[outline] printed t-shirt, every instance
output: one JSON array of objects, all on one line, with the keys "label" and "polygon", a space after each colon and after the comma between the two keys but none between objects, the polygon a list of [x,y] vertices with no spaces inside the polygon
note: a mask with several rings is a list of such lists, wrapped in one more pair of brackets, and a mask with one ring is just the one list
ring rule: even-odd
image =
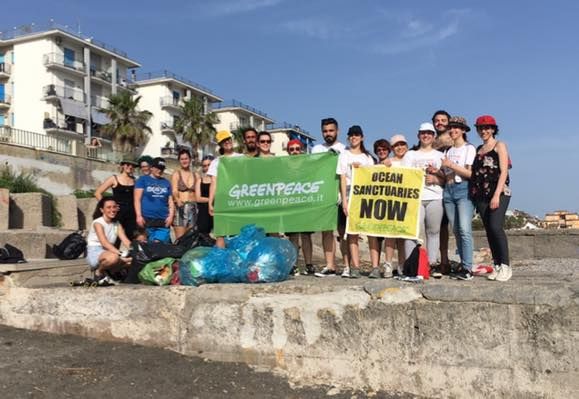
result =
[{"label": "printed t-shirt", "polygon": [[[435,150],[428,151],[410,150],[405,155],[402,162],[402,166],[419,168],[425,171],[428,166],[432,166],[438,169],[441,167],[441,160],[444,155],[442,152]],[[435,200],[442,199],[443,187],[437,184],[426,184],[425,182],[422,192],[421,200]]]},{"label": "printed t-shirt", "polygon": [[[207,174],[209,176],[217,176],[218,167],[219,165],[219,161],[221,157],[218,157],[211,161],[211,163],[208,169]],[[242,157],[246,155],[238,153],[234,153],[228,156],[233,157]]]},{"label": "printed t-shirt", "polygon": [[168,199],[172,192],[170,182],[163,177],[157,178],[150,176],[142,176],[135,182],[135,189],[143,189],[143,193],[141,201],[141,212],[143,217],[147,219],[166,219],[169,214],[169,208]]},{"label": "printed t-shirt", "polygon": [[374,165],[374,160],[368,155],[364,153],[358,154],[354,154],[349,150],[344,150],[339,156],[336,170],[336,174],[346,176],[347,186],[351,186],[352,174],[352,163],[358,163],[362,166],[369,166]]},{"label": "printed t-shirt", "polygon": [[87,246],[91,247],[96,246],[102,246],[101,242],[100,242],[96,233],[95,224],[99,224],[103,226],[104,231],[106,238],[108,242],[113,244],[116,242],[118,235],[118,230],[119,222],[115,221],[107,223],[102,216],[92,221],[87,238]]},{"label": "printed t-shirt", "polygon": [[328,151],[333,150],[339,154],[343,152],[346,148],[345,145],[339,142],[335,142],[335,143],[331,145],[331,146],[325,143],[315,145],[312,149],[312,154],[328,152]]},{"label": "printed t-shirt", "polygon": [[[474,146],[468,143],[466,143],[460,147],[450,147],[445,153],[446,158],[452,162],[462,167],[468,166],[472,166],[476,154],[476,150]],[[443,170],[446,176],[454,178],[455,183],[459,183],[463,181],[463,178],[450,169],[445,167]]]}]

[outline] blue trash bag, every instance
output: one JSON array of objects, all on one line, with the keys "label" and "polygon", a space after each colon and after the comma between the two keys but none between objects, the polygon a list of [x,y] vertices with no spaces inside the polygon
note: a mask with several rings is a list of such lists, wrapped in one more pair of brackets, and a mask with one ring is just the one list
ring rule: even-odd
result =
[{"label": "blue trash bag", "polygon": [[247,272],[243,267],[242,260],[236,252],[229,249],[201,247],[197,247],[187,252],[181,259],[180,268],[181,284],[197,286],[208,283],[232,283],[245,281]]},{"label": "blue trash bag", "polygon": [[260,240],[266,237],[264,229],[256,226],[255,224],[250,224],[242,227],[239,235],[226,239],[226,248],[235,250],[244,261],[253,248],[255,248]]},{"label": "blue trash bag", "polygon": [[275,282],[282,281],[287,279],[292,268],[297,261],[298,253],[294,245],[288,240],[272,237],[267,237],[259,241],[258,245],[249,253],[245,262],[245,267],[247,270],[247,281],[251,283],[264,282]]}]

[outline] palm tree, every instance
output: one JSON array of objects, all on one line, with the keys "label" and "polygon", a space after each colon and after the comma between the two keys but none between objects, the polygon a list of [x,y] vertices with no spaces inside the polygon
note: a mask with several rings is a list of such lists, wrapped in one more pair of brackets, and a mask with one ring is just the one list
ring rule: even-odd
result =
[{"label": "palm tree", "polygon": [[147,123],[152,116],[152,113],[148,111],[140,111],[137,109],[141,96],[134,97],[128,92],[124,91],[120,93],[109,96],[109,107],[99,110],[108,116],[110,122],[102,127],[102,132],[107,136],[111,138],[115,146],[122,151],[131,151],[136,147],[146,142],[151,130]]},{"label": "palm tree", "polygon": [[193,149],[193,153],[196,154],[199,148],[212,142],[216,131],[214,125],[219,123],[219,117],[214,113],[205,113],[205,108],[203,103],[199,98],[194,97],[184,101],[181,110],[181,115],[177,118],[175,118],[174,127],[176,134],[181,136],[183,140],[191,143]]}]

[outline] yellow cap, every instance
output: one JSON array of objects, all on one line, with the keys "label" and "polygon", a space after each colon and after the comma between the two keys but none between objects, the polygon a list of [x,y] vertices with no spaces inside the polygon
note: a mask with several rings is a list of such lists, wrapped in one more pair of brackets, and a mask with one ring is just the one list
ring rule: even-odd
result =
[{"label": "yellow cap", "polygon": [[216,133],[216,139],[217,143],[220,143],[225,140],[233,137],[231,133],[229,131],[223,130]]}]

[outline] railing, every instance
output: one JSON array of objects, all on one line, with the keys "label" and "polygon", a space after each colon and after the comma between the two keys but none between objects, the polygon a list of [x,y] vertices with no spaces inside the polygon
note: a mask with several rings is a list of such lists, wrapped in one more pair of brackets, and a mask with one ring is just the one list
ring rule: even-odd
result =
[{"label": "railing", "polygon": [[52,84],[43,87],[43,93],[44,97],[50,97],[54,96],[62,98],[70,99],[74,100],[85,103],[85,93],[81,90],[76,88],[61,86],[59,86]]},{"label": "railing", "polygon": [[8,40],[54,30],[59,30],[96,46],[114,53],[122,57],[128,58],[127,53],[105,43],[101,41],[95,40],[91,37],[85,36],[67,25],[64,25],[56,23],[51,19],[48,24],[37,25],[33,23],[28,25],[24,25],[10,29],[5,29],[0,31],[0,40]]},{"label": "railing", "polygon": [[0,64],[0,74],[7,74],[7,75],[11,73],[11,64],[10,64],[3,62],[1,63]]},{"label": "railing", "polygon": [[78,134],[80,138],[83,132],[77,132],[77,123],[73,120],[67,123],[66,117],[56,114],[43,120],[43,129],[47,131],[54,130],[66,131],[72,134]]},{"label": "railing", "polygon": [[61,66],[80,72],[84,73],[85,65],[83,61],[77,60],[72,60],[65,58],[64,54],[54,53],[48,53],[43,56],[44,65],[49,66],[56,65]]},{"label": "railing", "polygon": [[3,97],[0,97],[0,105],[10,105],[11,103],[11,96],[5,93]]},{"label": "railing", "polygon": [[232,108],[241,108],[268,119],[270,119],[266,113],[259,110],[234,99],[233,99],[226,102],[218,103],[213,104],[211,108],[213,109]]},{"label": "railing", "polygon": [[176,107],[181,107],[185,104],[184,103],[183,99],[179,98],[175,98],[171,96],[165,96],[167,97],[163,97],[160,99],[160,103],[161,107],[171,106]]},{"label": "railing", "polygon": [[96,67],[92,66],[91,65],[90,72],[91,77],[95,77],[99,79],[103,80],[109,83],[113,82],[112,81],[112,73],[106,70],[98,69]]},{"label": "railing", "polygon": [[91,95],[91,105],[100,109],[104,109],[109,107],[109,99],[105,97],[95,95]]},{"label": "railing", "polygon": [[4,126],[0,127],[0,142],[38,149],[57,152],[64,154],[73,155],[73,139],[40,134]]},{"label": "railing", "polygon": [[266,125],[268,130],[280,129],[284,129],[293,130],[301,134],[311,137],[311,135],[309,132],[297,125],[288,123],[289,122],[279,122],[281,123],[270,124]]},{"label": "railing", "polygon": [[190,80],[181,76],[175,74],[166,70],[158,71],[144,73],[137,73],[136,81],[150,80],[154,79],[167,78],[176,80],[186,84],[187,85],[193,87],[210,94],[214,94],[213,91],[204,86]]}]

